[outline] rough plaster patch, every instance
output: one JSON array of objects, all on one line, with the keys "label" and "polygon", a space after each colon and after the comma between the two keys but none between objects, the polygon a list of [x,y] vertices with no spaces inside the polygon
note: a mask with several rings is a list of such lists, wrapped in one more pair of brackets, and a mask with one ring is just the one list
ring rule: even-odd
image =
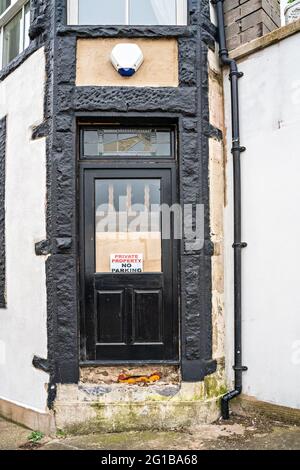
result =
[{"label": "rough plaster patch", "polygon": [[[213,283],[213,291],[215,291],[219,293],[220,294],[224,293],[224,262],[223,253],[218,254],[220,255],[214,256],[212,257],[212,261]],[[220,242],[217,246],[222,246]]]},{"label": "rough plaster patch", "polygon": [[211,236],[215,246],[214,255],[212,258],[212,312],[213,334],[213,358],[218,359],[224,357],[225,353],[224,338],[225,327],[224,316],[224,251],[223,243],[224,231],[224,163],[223,143],[210,138],[209,143],[210,154],[209,161],[210,189],[210,201],[211,213],[210,211]]},{"label": "rough plaster patch", "polygon": [[153,385],[141,387],[142,386],[126,385],[119,384],[96,386],[93,384],[88,384],[84,385],[79,385],[78,390],[78,397],[81,402],[93,402],[97,401],[107,405],[115,403],[134,403],[164,400],[164,398],[170,398],[174,397],[181,392],[180,386],[178,385],[171,386],[165,385]]},{"label": "rough plaster patch", "polygon": [[205,378],[204,381],[191,383],[189,382],[182,382],[179,384],[154,384],[146,386],[132,385],[114,383],[108,384],[82,383],[78,385],[59,385],[57,391],[57,397],[56,404],[60,404],[65,405],[69,403],[82,402],[96,402],[104,404],[121,402],[131,404],[135,402],[160,401],[164,401],[169,398],[173,401],[203,401],[217,397],[224,393],[224,361],[220,360],[217,372]]},{"label": "rough plaster patch", "polygon": [[[177,87],[179,83],[178,70],[178,44],[176,39],[143,39],[139,38],[127,39],[106,39],[99,38],[95,39],[78,39],[77,44],[77,59],[76,86],[143,86],[164,87]],[[144,62],[139,70],[134,76],[125,78],[120,76],[113,67],[110,60],[110,54],[115,45],[122,43],[133,43],[138,45],[144,53]]]},{"label": "rough plaster patch", "polygon": [[118,382],[118,376],[122,374],[134,376],[149,375],[153,374],[154,372],[158,372],[162,377],[158,384],[169,384],[178,383],[180,379],[179,372],[179,368],[176,366],[158,366],[152,365],[154,366],[126,367],[82,367],[80,370],[80,381],[84,384],[88,383],[91,384],[113,384]]},{"label": "rough plaster patch", "polygon": [[221,77],[216,75],[210,71],[209,76],[209,96],[210,118],[210,123],[218,129],[223,130],[224,128],[224,120],[223,105],[224,107],[223,98],[223,93],[222,82],[220,81]]},{"label": "rough plaster patch", "polygon": [[224,132],[224,107],[223,84],[223,75],[217,50],[213,51],[209,49],[208,52],[208,63],[209,85],[209,112],[210,124],[214,126],[218,129]]},{"label": "rough plaster patch", "polygon": [[213,290],[212,300],[213,312],[212,310],[213,322],[213,355],[214,359],[219,359],[225,357],[225,348],[224,333],[225,329],[224,306],[224,294],[221,294]]},{"label": "rough plaster patch", "polygon": [[211,235],[214,242],[216,241],[223,240],[224,225],[224,186],[225,188],[224,179],[224,157],[223,142],[219,142],[213,139],[209,139],[209,173],[210,185],[211,225]]},{"label": "rough plaster patch", "polygon": [[219,56],[217,48],[213,52],[210,48],[208,51],[208,62],[210,70],[214,72],[216,74],[222,74],[222,69],[221,69]]}]

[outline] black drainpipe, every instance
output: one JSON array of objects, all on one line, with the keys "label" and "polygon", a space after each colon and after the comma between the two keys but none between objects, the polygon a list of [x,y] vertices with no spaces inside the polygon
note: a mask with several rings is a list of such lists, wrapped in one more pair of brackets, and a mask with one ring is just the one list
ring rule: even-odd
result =
[{"label": "black drainpipe", "polygon": [[223,0],[213,0],[212,2],[216,7],[218,25],[220,54],[221,64],[230,66],[231,98],[232,132],[232,146],[234,181],[234,241],[233,245],[234,251],[234,350],[235,362],[233,367],[235,374],[235,389],[229,392],[222,397],[221,404],[221,410],[223,419],[229,419],[229,401],[242,393],[242,373],[248,369],[242,365],[242,318],[241,295],[242,288],[241,271],[242,262],[241,251],[248,245],[241,241],[241,173],[240,156],[246,149],[240,145],[239,99],[238,81],[244,74],[238,71],[236,60],[230,59],[226,43],[224,16]]}]

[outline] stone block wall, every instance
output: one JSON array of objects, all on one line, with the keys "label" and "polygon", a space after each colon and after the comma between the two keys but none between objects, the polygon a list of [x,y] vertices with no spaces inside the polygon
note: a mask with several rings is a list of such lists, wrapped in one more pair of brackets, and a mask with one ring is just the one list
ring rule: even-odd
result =
[{"label": "stone block wall", "polygon": [[226,25],[227,41],[229,50],[235,49],[241,45],[251,41],[268,33],[281,26],[280,11],[280,0],[225,0],[224,5],[225,21]]}]

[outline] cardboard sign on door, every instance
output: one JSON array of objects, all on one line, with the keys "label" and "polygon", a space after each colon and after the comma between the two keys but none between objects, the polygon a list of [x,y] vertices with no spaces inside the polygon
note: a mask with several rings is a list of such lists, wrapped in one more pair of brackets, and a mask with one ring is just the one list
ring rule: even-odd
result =
[{"label": "cardboard sign on door", "polygon": [[143,273],[143,253],[117,253],[110,255],[110,268],[112,273]]}]

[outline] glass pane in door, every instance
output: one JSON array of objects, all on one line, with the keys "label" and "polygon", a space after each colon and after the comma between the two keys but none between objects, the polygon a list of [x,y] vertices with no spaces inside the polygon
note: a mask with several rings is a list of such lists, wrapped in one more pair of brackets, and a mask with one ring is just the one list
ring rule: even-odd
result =
[{"label": "glass pane in door", "polygon": [[96,258],[96,273],[134,274],[160,272],[162,268],[161,251],[161,214],[160,210],[161,198],[161,179],[97,179],[95,183],[95,228]]}]

